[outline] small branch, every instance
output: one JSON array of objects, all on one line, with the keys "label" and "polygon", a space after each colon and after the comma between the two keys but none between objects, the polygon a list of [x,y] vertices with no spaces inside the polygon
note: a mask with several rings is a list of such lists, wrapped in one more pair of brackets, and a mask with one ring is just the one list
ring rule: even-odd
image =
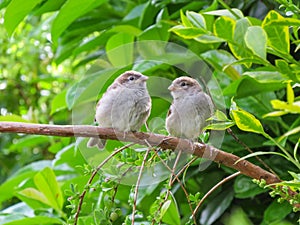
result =
[{"label": "small branch", "polygon": [[[248,152],[253,153],[253,151],[242,141],[238,138],[230,128],[226,129],[226,130],[235,140],[235,141],[245,148]],[[279,177],[275,172],[275,171],[270,168],[260,157],[256,156],[254,157],[267,169],[273,174],[277,177],[279,178]]]},{"label": "small branch", "polygon": [[227,177],[219,182],[206,193],[197,205],[192,214],[193,217],[195,217],[200,207],[207,197],[212,194],[215,190],[226,182],[232,179],[241,174],[240,172],[237,172]]},{"label": "small branch", "polygon": [[81,209],[83,202],[85,196],[94,178],[99,171],[112,157],[116,155],[120,152],[127,148],[128,148],[128,144],[127,146],[123,146],[122,148],[118,149],[115,151],[110,155],[100,164],[98,166],[92,173],[86,185],[84,190],[80,196],[78,197],[80,198],[76,213],[75,212],[74,221],[74,225],[77,225],[78,220]]},{"label": "small branch", "polygon": [[138,132],[131,132],[125,133],[116,131],[111,128],[103,128],[85,125],[59,125],[37,124],[24,123],[6,122],[0,122],[0,132],[5,133],[18,133],[42,135],[55,136],[61,136],[68,137],[72,136],[81,137],[99,137],[102,139],[109,139],[135,143],[148,146],[147,142],[152,146],[160,147],[163,150],[169,149],[174,150],[182,150],[183,152],[192,154],[196,156],[205,158],[234,169],[249,177],[259,180],[264,179],[267,184],[274,184],[280,182],[280,179],[273,174],[245,160],[236,163],[240,158],[232,154],[220,150],[212,146],[200,143],[194,143],[192,147],[189,140],[166,136],[157,134]]},{"label": "small branch", "polygon": [[144,156],[141,167],[139,173],[135,188],[133,200],[132,218],[132,220],[131,224],[134,225],[135,218],[136,206],[137,202],[138,194],[139,187],[142,176],[143,171],[147,160],[147,158],[150,152],[151,148],[149,147],[147,150],[145,155]]}]

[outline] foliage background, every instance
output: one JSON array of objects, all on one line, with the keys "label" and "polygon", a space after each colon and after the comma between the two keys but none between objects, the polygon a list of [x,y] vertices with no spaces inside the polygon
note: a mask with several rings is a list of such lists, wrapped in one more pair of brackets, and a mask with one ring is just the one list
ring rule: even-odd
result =
[{"label": "foliage background", "polygon": [[[230,109],[232,96],[239,107],[251,113],[260,120],[266,133],[277,140],[278,146],[257,132],[246,132],[232,126],[236,135],[255,152],[276,152],[282,154],[278,145],[284,148],[291,157],[283,157],[277,154],[259,156],[285,181],[293,180],[291,187],[299,191],[299,166],[297,150],[299,143],[299,82],[300,78],[299,47],[299,7],[291,1],[210,1],[167,0],[155,1],[91,1],[63,0],[56,1],[26,0],[1,0],[0,5],[0,92],[0,120],[60,124],[72,124],[72,112],[77,104],[94,103],[96,96],[80,98],[74,93],[80,80],[87,90],[92,88],[95,81],[111,69],[136,63],[130,53],[132,49],[130,43],[136,41],[155,40],[175,43],[191,50],[209,64],[222,89],[225,98],[227,114]],[[91,171],[80,151],[76,150],[75,138],[68,138],[0,134],[0,201],[1,205],[0,224],[63,224],[72,223],[78,202],[78,196],[84,188]],[[197,216],[198,224],[295,224],[299,218],[287,201],[280,203],[269,195],[268,189],[263,189],[246,177],[240,176],[219,187],[202,205]],[[100,174],[93,184],[95,190],[89,192],[79,219],[79,224],[129,224],[132,207],[132,188],[106,179]],[[196,203],[218,182],[235,171],[213,163],[204,171],[198,172],[199,159],[189,167],[184,180],[191,201]],[[154,213],[158,203],[157,198],[165,187],[166,181],[140,190],[137,222],[149,224],[160,216]],[[185,195],[178,186],[171,187],[173,199],[165,213],[160,215],[164,224],[187,224],[190,220],[190,212]],[[163,63],[139,68],[148,75],[173,79],[181,75],[179,71]],[[220,149],[243,157],[249,153],[227,133]],[[153,99],[154,108],[150,116],[164,119],[169,102]],[[126,163],[140,163],[143,154],[128,154]],[[113,56],[111,49],[119,47],[118,57]],[[110,149],[122,144],[113,142]],[[250,158],[256,164],[262,166],[257,160]],[[263,116],[274,111],[267,117]],[[288,171],[294,172],[293,177]]]}]

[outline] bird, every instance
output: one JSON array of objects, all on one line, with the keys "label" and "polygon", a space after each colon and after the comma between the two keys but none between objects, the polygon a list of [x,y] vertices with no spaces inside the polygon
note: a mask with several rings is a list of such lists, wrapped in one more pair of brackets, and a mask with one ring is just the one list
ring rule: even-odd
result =
[{"label": "bird", "polygon": [[181,138],[189,139],[194,141],[197,140],[203,129],[207,124],[206,120],[211,117],[214,111],[214,105],[210,96],[204,93],[198,81],[192,78],[185,76],[181,76],[183,77],[176,78],[168,88],[171,93],[173,100],[168,112],[165,125],[169,135]]},{"label": "bird", "polygon": [[[121,132],[138,131],[147,120],[150,114],[151,108],[151,99],[147,89],[146,82],[148,77],[136,71],[131,70],[125,72],[115,79],[113,83],[111,84],[98,102],[96,107],[95,120],[98,123],[99,127],[113,128]],[[86,143],[89,148],[96,146],[100,149],[105,148],[106,141],[96,137],[93,137]]]}]

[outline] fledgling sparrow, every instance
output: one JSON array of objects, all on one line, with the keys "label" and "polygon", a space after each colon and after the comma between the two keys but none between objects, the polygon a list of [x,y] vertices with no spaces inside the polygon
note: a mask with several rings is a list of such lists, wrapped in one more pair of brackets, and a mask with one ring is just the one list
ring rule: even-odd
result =
[{"label": "fledgling sparrow", "polygon": [[[95,119],[98,123],[100,127],[106,127],[113,128],[119,131],[125,132],[132,131],[138,131],[148,118],[150,113],[151,105],[151,100],[146,85],[147,76],[135,71],[127,71],[119,76],[109,87],[97,104]],[[90,138],[87,144],[88,147],[96,146],[102,150],[105,146],[106,140],[102,140],[98,138]]]},{"label": "fledgling sparrow", "polygon": [[213,115],[214,106],[210,97],[210,96],[204,93],[199,83],[195,79],[188,77],[184,76],[176,79],[171,84],[168,89],[170,90],[173,98],[173,101],[170,107],[166,120],[166,128],[170,135],[178,137],[185,138],[192,140],[196,140],[202,132],[202,129],[207,125],[206,120]]}]

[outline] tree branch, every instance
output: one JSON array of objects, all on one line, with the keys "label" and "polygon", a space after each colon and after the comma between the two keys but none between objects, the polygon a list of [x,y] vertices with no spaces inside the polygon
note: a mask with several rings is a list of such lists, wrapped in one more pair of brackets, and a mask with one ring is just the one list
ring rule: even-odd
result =
[{"label": "tree branch", "polygon": [[192,154],[199,157],[205,158],[234,169],[249,177],[260,180],[264,179],[268,185],[280,182],[280,179],[273,174],[245,160],[240,161],[236,163],[240,158],[232,154],[220,150],[212,146],[200,143],[194,143],[192,146],[189,140],[152,133],[134,132],[119,132],[111,128],[103,128],[85,125],[59,125],[37,124],[26,123],[8,122],[0,122],[0,132],[5,133],[18,133],[42,135],[72,137],[70,136],[83,137],[99,137],[102,139],[109,139],[135,143],[147,146],[149,145],[159,147],[164,150],[168,149],[175,150],[182,150],[183,152]]}]

